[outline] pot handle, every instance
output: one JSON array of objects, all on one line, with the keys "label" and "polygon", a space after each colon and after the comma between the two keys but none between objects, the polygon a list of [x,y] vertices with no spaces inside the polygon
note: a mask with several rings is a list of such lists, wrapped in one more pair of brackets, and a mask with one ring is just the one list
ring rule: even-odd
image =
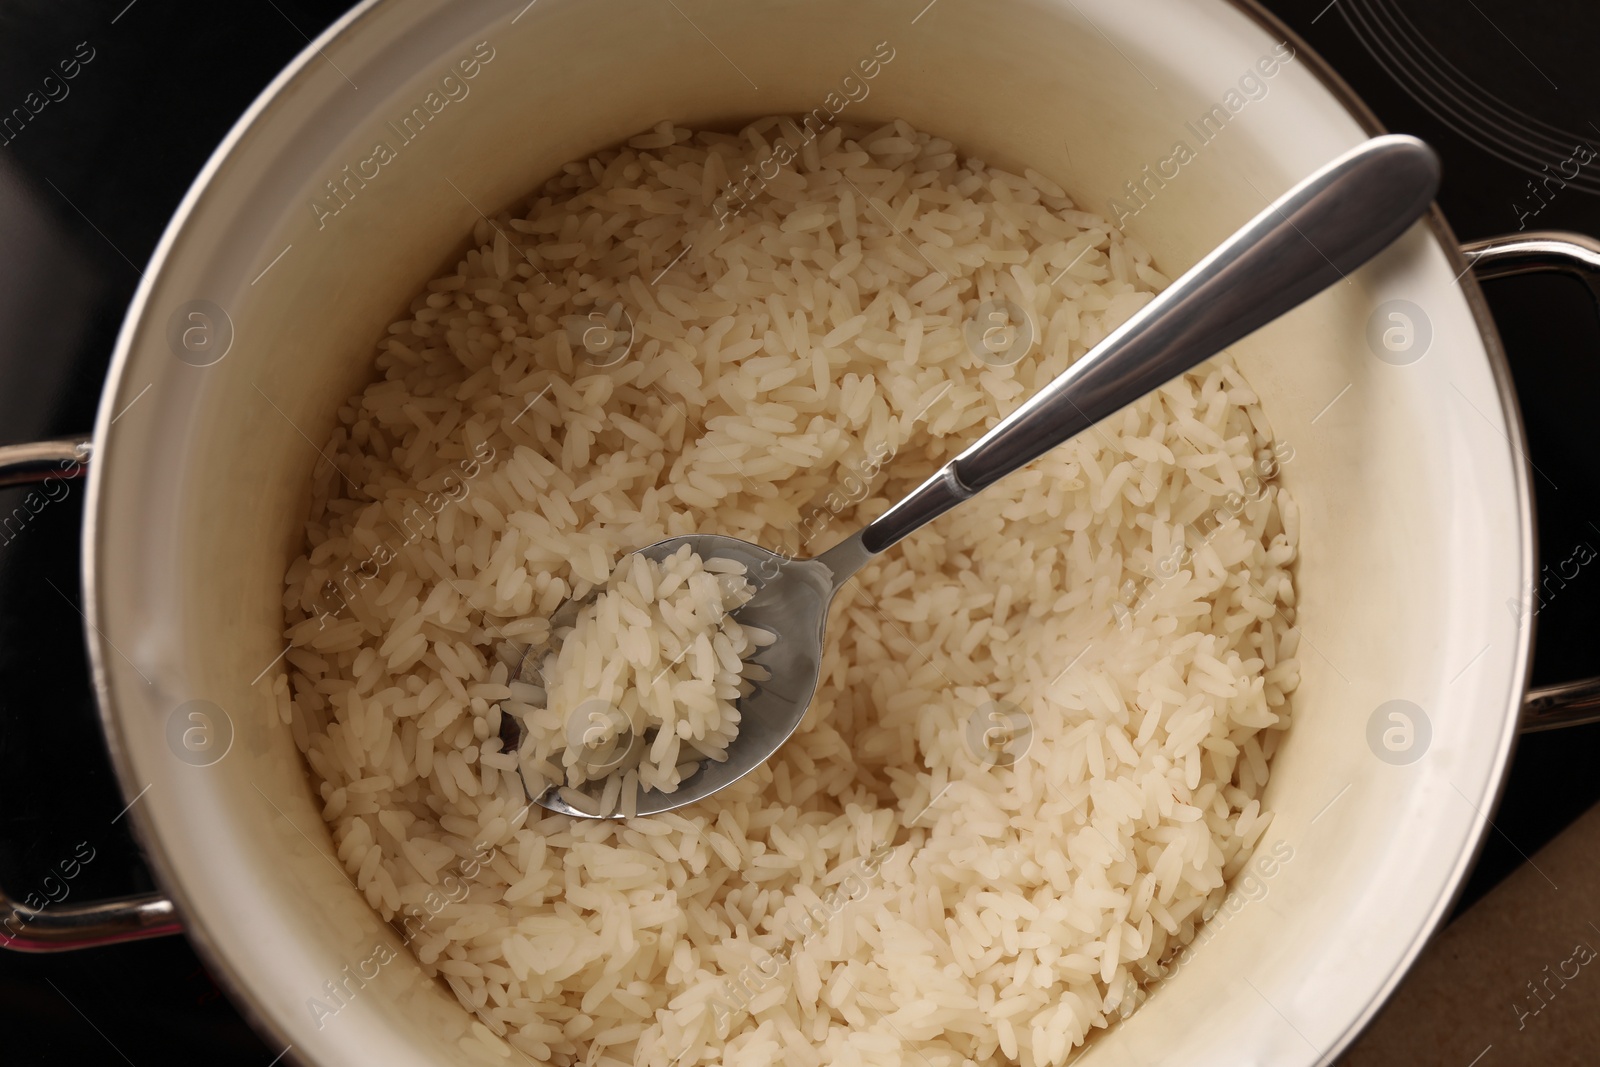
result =
[{"label": "pot handle", "polygon": [[[67,905],[44,900],[37,906],[11,898],[0,887],[0,948],[29,952],[50,952],[107,945],[181,932],[172,902],[161,894],[142,894],[105,901]],[[85,437],[51,440],[0,447],[0,488],[37,483],[52,477],[75,479],[83,476],[92,451],[92,441]]]},{"label": "pot handle", "polygon": [[[1572,275],[1584,283],[1600,306],[1600,241],[1583,234],[1560,231],[1533,231],[1500,236],[1464,244],[1461,248],[1478,280],[1488,280],[1522,274],[1558,272]],[[1600,676],[1568,683],[1530,689],[1523,703],[1521,731],[1527,733],[1600,721]]]}]

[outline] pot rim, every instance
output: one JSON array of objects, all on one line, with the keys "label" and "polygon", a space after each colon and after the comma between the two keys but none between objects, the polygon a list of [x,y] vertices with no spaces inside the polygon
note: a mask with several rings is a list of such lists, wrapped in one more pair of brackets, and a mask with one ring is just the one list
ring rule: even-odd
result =
[{"label": "pot rim", "polygon": [[[148,310],[151,295],[178,238],[224,163],[282,101],[287,91],[333,42],[373,18],[382,0],[362,0],[313,39],[270,81],[219,142],[181,200],[151,256],[119,330],[103,388],[93,431],[94,453],[100,454],[110,434],[113,403],[131,361],[134,335]],[[1523,699],[1530,680],[1535,621],[1529,616],[1519,628],[1511,674],[1515,682],[1492,763],[1493,788],[1476,809],[1468,834],[1471,846],[1463,850],[1440,895],[1391,973],[1318,1062],[1333,1064],[1375,1018],[1449,913],[1482,849],[1505,783],[1517,736]],[[1435,202],[1424,218],[1456,275],[1484,348],[1507,431],[1518,516],[1520,575],[1526,584],[1537,571],[1537,540],[1525,430],[1507,358],[1487,301],[1456,236]],[[258,999],[245,977],[216,947],[202,925],[192,920],[182,887],[166,857],[156,827],[148,824],[142,808],[129,811],[132,831],[159,886],[171,899],[187,939],[257,1034],[288,1046],[279,1057],[285,1062],[313,1063],[294,1048]],[[109,679],[107,645],[98,624],[103,612],[96,587],[103,466],[91,462],[81,543],[83,611],[94,692],[111,761],[125,798],[134,780]],[[1278,39],[1289,43],[1328,93],[1369,137],[1389,132],[1344,79],[1306,41],[1257,0],[1220,0]]]}]

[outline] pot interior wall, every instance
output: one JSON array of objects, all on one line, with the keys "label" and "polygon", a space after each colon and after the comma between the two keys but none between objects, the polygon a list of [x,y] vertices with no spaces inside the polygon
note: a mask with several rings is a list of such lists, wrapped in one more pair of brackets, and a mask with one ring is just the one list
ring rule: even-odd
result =
[{"label": "pot interior wall", "polygon": [[[420,0],[358,12],[345,34],[310,53],[196,195],[122,340],[126,350],[102,410],[91,543],[96,647],[111,737],[128,795],[155,783],[133,814],[194,935],[262,1021],[310,1063],[477,1063],[467,1013],[405,953],[339,869],[301,760],[269,694],[281,668],[281,573],[299,545],[309,479],[340,403],[369,377],[375,342],[412,293],[457,251],[478,215],[517,200],[561,165],[665,120],[715,125],[817,107],[884,41],[895,53],[842,120],[906,119],[992,162],[1042,171],[1096,212],[1187,143],[1194,153],[1126,223],[1174,276],[1292,183],[1365,135],[1300,57],[1258,74],[1279,41],[1240,11],[1218,0],[940,0],[775,0],[759,4],[550,0],[463,5]],[[1508,604],[1529,572],[1516,439],[1455,267],[1424,225],[1376,263],[1235,349],[1292,458],[1281,477],[1302,510],[1300,687],[1294,728],[1275,765],[1268,799],[1277,816],[1262,845],[1281,860],[1244,886],[1207,941],[1131,1020],[1097,1041],[1085,1065],[1161,1060],[1180,1051],[1188,1064],[1313,1063],[1331,1051],[1391,983],[1444,905],[1482,828],[1510,742],[1507,712],[1523,679],[1526,646]],[[233,723],[232,749],[208,768],[175,759],[167,734],[175,709],[194,699],[216,703]],[[201,368],[175,358],[169,332],[194,300],[212,301],[231,319],[232,346],[220,362]],[[1427,355],[1403,367],[1376,358],[1367,329],[1380,302],[1406,299],[1427,318]],[[1405,765],[1369,743],[1369,719],[1388,700],[1412,701],[1432,724],[1424,755]],[[415,139],[399,145],[396,124],[476,48],[482,69]],[[310,207],[382,140],[400,146],[374,179],[344,185],[348,202],[331,217]],[[345,979],[381,945],[399,954],[363,984]],[[311,1010],[332,981],[352,992],[332,1017]],[[1216,105],[1227,115],[1204,142],[1189,125]],[[151,392],[112,427],[108,419],[148,385]]]}]

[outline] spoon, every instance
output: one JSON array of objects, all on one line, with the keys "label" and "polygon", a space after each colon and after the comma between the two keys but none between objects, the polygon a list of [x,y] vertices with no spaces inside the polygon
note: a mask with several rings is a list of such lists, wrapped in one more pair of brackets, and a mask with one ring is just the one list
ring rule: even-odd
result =
[{"label": "spoon", "polygon": [[[736,621],[775,633],[777,640],[747,659],[770,673],[739,701],[740,728],[722,763],[707,760],[673,792],[639,790],[636,815],[660,814],[699,801],[740,779],[773,755],[799,726],[816,688],[822,660],[828,608],[835,593],[869,561],[924,525],[997,481],[1318,294],[1396,240],[1428,209],[1441,178],[1437,155],[1416,138],[1392,135],[1373,138],[1331,162],[1276,200],[1064,372],[876,520],[815,558],[791,558],[734,537],[701,533],[674,537],[637,551],[658,563],[685,545],[702,558],[718,557],[743,563],[757,592],[732,614]],[[531,798],[548,810],[572,816],[604,819],[570,805],[554,785]],[[583,785],[584,793],[598,797],[603,781]]]}]

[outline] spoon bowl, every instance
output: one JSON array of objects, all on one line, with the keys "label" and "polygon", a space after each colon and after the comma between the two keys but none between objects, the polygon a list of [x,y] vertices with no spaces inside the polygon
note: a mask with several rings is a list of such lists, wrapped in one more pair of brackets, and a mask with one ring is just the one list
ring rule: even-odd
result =
[{"label": "spoon bowl", "polygon": [[[735,782],[766,761],[799,727],[818,684],[828,609],[834,593],[859,567],[847,565],[856,553],[866,558],[857,538],[850,538],[825,555],[810,559],[789,557],[735,537],[711,534],[691,534],[666,539],[636,551],[655,562],[663,562],[686,545],[701,559],[720,558],[742,563],[755,595],[730,615],[736,622],[779,634],[781,639],[758,650],[745,661],[764,667],[769,677],[752,683],[751,693],[739,700],[740,734],[723,763],[707,760],[673,792],[640,789],[635,812],[641,816],[671,810],[696,801]],[[549,811],[581,817],[595,817],[565,800],[557,784],[530,798]],[[573,619],[582,602],[568,600],[552,619],[556,624]],[[605,783],[592,779],[578,789],[598,799]]]}]

